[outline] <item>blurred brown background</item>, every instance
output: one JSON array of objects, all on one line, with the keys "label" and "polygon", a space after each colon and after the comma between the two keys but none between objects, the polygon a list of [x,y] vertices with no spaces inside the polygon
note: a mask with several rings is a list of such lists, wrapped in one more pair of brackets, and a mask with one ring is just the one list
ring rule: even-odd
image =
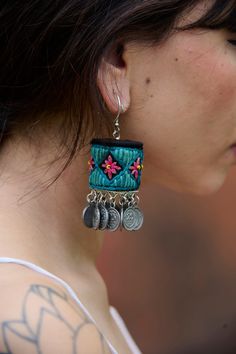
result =
[{"label": "blurred brown background", "polygon": [[110,303],[118,309],[140,349],[146,354],[236,354],[236,169],[233,168],[224,185],[219,192],[211,196],[201,197],[182,195],[157,186],[141,186],[140,193],[140,206],[145,214],[145,222],[143,228],[137,232],[125,232],[107,233],[103,250],[98,261],[98,266],[109,288]]}]

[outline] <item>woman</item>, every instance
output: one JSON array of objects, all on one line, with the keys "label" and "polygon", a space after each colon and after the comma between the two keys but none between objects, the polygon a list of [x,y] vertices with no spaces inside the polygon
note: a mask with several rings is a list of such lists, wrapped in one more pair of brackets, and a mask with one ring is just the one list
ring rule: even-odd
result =
[{"label": "woman", "polygon": [[106,286],[96,268],[96,259],[102,246],[103,232],[85,228],[81,215],[88,190],[87,162],[89,158],[89,143],[92,137],[111,137],[114,119],[122,104],[121,127],[122,138],[141,140],[145,148],[145,167],[142,183],[159,183],[179,192],[205,195],[216,192],[223,184],[230,168],[235,163],[236,125],[236,1],[152,0],[114,1],[76,0],[40,1],[28,0],[23,5],[16,1],[3,1],[0,6],[1,42],[0,90],[1,104],[1,151],[0,254],[1,258],[0,275],[1,288],[0,301],[0,352],[5,354],[60,353],[136,353],[140,352],[116,310],[109,303]]}]

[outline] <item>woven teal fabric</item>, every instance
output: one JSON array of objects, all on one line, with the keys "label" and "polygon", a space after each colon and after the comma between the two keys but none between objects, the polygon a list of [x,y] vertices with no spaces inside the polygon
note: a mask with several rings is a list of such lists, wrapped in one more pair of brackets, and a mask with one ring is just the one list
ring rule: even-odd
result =
[{"label": "woven teal fabric", "polygon": [[126,147],[122,147],[93,144],[91,148],[91,155],[92,167],[90,171],[89,184],[91,188],[100,190],[121,191],[131,191],[138,190],[141,182],[141,177],[144,154],[142,149]]}]

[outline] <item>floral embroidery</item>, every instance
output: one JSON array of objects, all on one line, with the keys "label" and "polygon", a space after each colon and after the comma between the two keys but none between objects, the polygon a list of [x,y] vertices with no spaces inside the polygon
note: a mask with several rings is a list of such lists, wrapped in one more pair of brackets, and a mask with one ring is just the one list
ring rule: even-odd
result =
[{"label": "floral embroidery", "polygon": [[139,173],[143,168],[143,164],[141,164],[140,157],[139,157],[130,168],[131,171],[132,169],[132,174],[134,175],[135,179],[137,179],[139,175]]},{"label": "floral embroidery", "polygon": [[89,167],[89,171],[92,171],[94,168],[95,163],[93,157],[90,157],[89,161],[88,162]]},{"label": "floral embroidery", "polygon": [[104,171],[104,173],[108,175],[109,179],[112,179],[113,175],[117,174],[117,171],[120,171],[122,169],[119,165],[118,166],[116,161],[113,161],[113,158],[110,154],[108,157],[102,165],[103,168],[105,168]]}]

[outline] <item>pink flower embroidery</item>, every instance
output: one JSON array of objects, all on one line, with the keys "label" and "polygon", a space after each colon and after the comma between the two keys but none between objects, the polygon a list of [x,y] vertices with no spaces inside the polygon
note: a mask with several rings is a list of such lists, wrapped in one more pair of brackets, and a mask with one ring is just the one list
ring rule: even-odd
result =
[{"label": "pink flower embroidery", "polygon": [[140,172],[143,168],[143,166],[140,162],[140,157],[139,157],[130,168],[131,171],[132,169],[132,174],[134,175],[135,179],[137,179],[139,174],[139,170]]},{"label": "pink flower embroidery", "polygon": [[115,160],[113,163],[112,157],[113,156],[109,155],[107,160],[105,160],[105,163],[101,165],[106,169],[104,171],[106,175],[107,173],[110,180],[113,176],[113,174],[117,174],[117,170],[121,170],[121,167],[119,166],[117,166],[117,162]]},{"label": "pink flower embroidery", "polygon": [[92,171],[94,167],[95,163],[93,159],[93,157],[90,157],[89,161],[88,162],[89,167],[89,171]]}]

